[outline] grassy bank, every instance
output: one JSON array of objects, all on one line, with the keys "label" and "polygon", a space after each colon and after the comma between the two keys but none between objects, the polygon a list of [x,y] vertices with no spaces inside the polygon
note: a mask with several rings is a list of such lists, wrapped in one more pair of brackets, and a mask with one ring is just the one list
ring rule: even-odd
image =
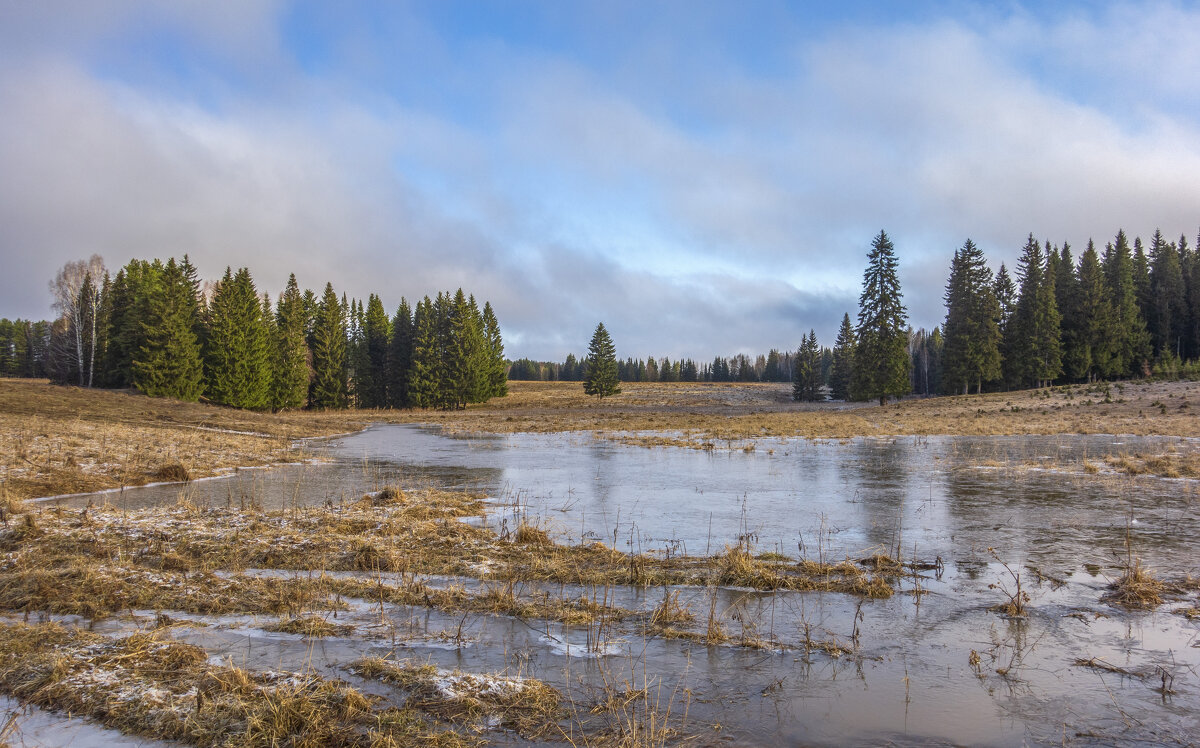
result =
[{"label": "grassy bank", "polygon": [[[16,499],[88,491],[213,474],[223,469],[303,459],[303,452],[292,447],[295,439],[354,431],[372,422],[424,422],[456,431],[517,432],[599,431],[639,445],[671,444],[701,448],[766,437],[847,438],[857,436],[959,434],[963,435],[1112,433],[1200,437],[1200,383],[1136,382],[906,401],[881,408],[872,404],[800,404],[792,402],[787,384],[641,383],[623,385],[623,394],[601,401],[585,396],[579,383],[512,382],[510,396],[461,411],[370,411],[258,413],[144,397],[134,393],[59,387],[40,381],[0,379],[0,495]],[[1153,455],[1115,468],[1129,472],[1156,472]],[[1193,455],[1167,466],[1172,474],[1188,475],[1200,468]],[[671,433],[629,437],[628,431]]]}]

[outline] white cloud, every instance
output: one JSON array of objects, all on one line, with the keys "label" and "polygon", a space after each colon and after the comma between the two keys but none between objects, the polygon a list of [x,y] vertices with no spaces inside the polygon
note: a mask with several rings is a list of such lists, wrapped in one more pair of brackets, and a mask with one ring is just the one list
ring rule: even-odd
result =
[{"label": "white cloud", "polygon": [[[514,356],[557,357],[582,349],[596,321],[605,320],[624,355],[711,355],[793,345],[810,326],[829,343],[843,312],[853,312],[868,242],[881,227],[895,239],[914,325],[938,324],[948,257],[970,235],[997,262],[1014,258],[1027,233],[1082,246],[1090,234],[1102,242],[1120,226],[1146,237],[1159,225],[1171,236],[1199,222],[1200,133],[1181,103],[1198,83],[1177,80],[1195,53],[1152,51],[1149,63],[1110,39],[1152,40],[1161,24],[1172,25],[1167,41],[1196,26],[1196,14],[1165,4],[1041,22],[1020,13],[983,25],[954,22],[843,29],[780,56],[792,62],[768,78],[703,49],[630,50],[629,61],[653,60],[665,69],[603,74],[581,62],[499,44],[460,49],[417,26],[404,38],[429,48],[436,67],[404,74],[442,76],[483,112],[475,117],[433,103],[417,104],[376,85],[388,58],[345,37],[337,42],[353,59],[318,76],[302,73],[281,47],[274,4],[226,6],[211,14],[187,4],[169,12],[131,3],[105,18],[83,12],[60,25],[22,6],[5,9],[0,42],[25,39],[5,52],[0,87],[0,255],[13,270],[0,278],[1,314],[36,314],[47,305],[42,284],[65,261],[100,251],[114,267],[130,258],[190,253],[210,277],[229,265],[249,265],[264,289],[276,294],[290,270],[315,289],[328,280],[355,296],[379,291],[392,309],[400,298],[461,286],[496,305]],[[266,66],[279,80],[264,97],[261,74],[243,88],[220,81],[215,105],[192,93],[91,71],[89,50],[149,22],[181,29],[242,70]],[[1105,82],[1115,69],[1128,109],[1107,111]],[[1027,61],[1034,58],[1050,72],[1035,77]]]}]

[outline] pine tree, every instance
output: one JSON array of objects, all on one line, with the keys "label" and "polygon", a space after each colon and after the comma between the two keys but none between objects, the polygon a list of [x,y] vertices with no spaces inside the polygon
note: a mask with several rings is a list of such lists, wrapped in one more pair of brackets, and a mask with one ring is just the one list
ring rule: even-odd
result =
[{"label": "pine tree", "polygon": [[1083,372],[1089,381],[1111,375],[1114,369],[1113,355],[1114,347],[1114,322],[1109,289],[1093,242],[1089,240],[1087,248],[1080,258],[1078,273],[1078,323],[1083,362],[1087,365]]},{"label": "pine tree", "polygon": [[853,358],[856,342],[849,315],[845,313],[843,318],[833,350],[833,359],[830,377],[831,397],[836,400],[846,400],[850,399],[853,368]]},{"label": "pine tree", "polygon": [[439,394],[439,368],[440,356],[438,348],[438,322],[436,317],[433,303],[427,295],[417,305],[414,315],[414,327],[411,368],[408,384],[408,399],[411,407],[429,408],[438,406]]},{"label": "pine tree", "polygon": [[392,321],[392,335],[389,344],[387,364],[387,390],[389,405],[394,408],[406,408],[411,407],[409,396],[409,383],[412,361],[414,328],[411,309],[406,299],[403,298]]},{"label": "pine tree", "polygon": [[1132,261],[1127,238],[1123,231],[1119,231],[1114,243],[1107,244],[1103,265],[1112,305],[1113,361],[1109,375],[1123,377],[1143,375],[1150,352],[1150,342],[1145,323],[1139,308]]},{"label": "pine tree", "polygon": [[1091,362],[1087,349],[1085,327],[1082,317],[1081,291],[1069,245],[1064,242],[1061,252],[1058,256],[1055,268],[1056,280],[1055,284],[1056,302],[1061,318],[1062,363],[1064,376],[1071,380],[1085,379]]},{"label": "pine tree", "polygon": [[1154,351],[1161,357],[1180,357],[1183,353],[1183,342],[1188,333],[1187,291],[1179,255],[1175,245],[1165,241],[1160,231],[1156,231],[1151,244],[1151,286],[1152,306],[1151,329]]},{"label": "pine tree", "polygon": [[391,330],[389,321],[380,298],[372,293],[369,297],[363,320],[362,336],[364,354],[361,358],[362,371],[360,375],[361,382],[359,407],[372,408],[382,408],[388,406],[387,389],[387,360]]},{"label": "pine tree", "polygon": [[248,269],[242,268],[235,274],[228,269],[214,294],[208,315],[209,328],[205,358],[205,390],[207,398],[216,403],[240,408],[263,409],[270,406],[271,362],[266,332],[263,328],[261,303]]},{"label": "pine tree", "polygon": [[319,305],[313,335],[312,357],[313,361],[313,376],[310,401],[314,408],[333,409],[346,407],[348,402],[347,361],[347,330],[343,304],[339,302],[330,282],[326,288]]},{"label": "pine tree", "polygon": [[271,407],[275,410],[302,408],[306,404],[311,376],[309,361],[310,354],[305,333],[306,317],[303,300],[294,274],[290,274],[284,291],[277,301],[275,318],[274,359],[271,395]]},{"label": "pine tree", "polygon": [[158,292],[163,266],[158,259],[152,262],[133,260],[118,272],[113,282],[107,334],[107,344],[101,380],[105,385],[112,387],[131,387],[134,381],[133,363],[146,342],[142,321],[150,316],[149,302]]},{"label": "pine tree", "polygon": [[1196,249],[1189,249],[1186,236],[1181,235],[1178,246],[1182,273],[1184,277],[1186,290],[1186,320],[1184,324],[1185,332],[1185,358],[1190,359],[1200,358],[1200,237]]},{"label": "pine tree", "polygon": [[442,407],[463,409],[469,403],[477,400],[482,389],[481,378],[483,355],[483,339],[476,316],[472,311],[461,287],[450,300],[447,293],[445,335],[442,345],[443,354],[442,367],[443,375],[441,385],[446,394]]},{"label": "pine tree", "polygon": [[879,399],[881,407],[891,397],[901,397],[909,391],[909,362],[907,350],[906,311],[902,303],[894,247],[885,232],[881,231],[873,241],[864,276],[858,316],[857,345],[854,357],[853,389],[858,399]]},{"label": "pine tree", "polygon": [[[489,302],[485,302],[482,315],[484,339],[486,356],[487,397],[505,397],[508,393],[504,347],[500,329],[494,312]],[[564,374],[562,378],[574,380],[574,373],[569,377]],[[573,363],[573,356],[568,355],[568,363]]]},{"label": "pine tree", "polygon": [[203,366],[200,347],[193,330],[194,298],[189,281],[182,268],[171,258],[163,269],[160,284],[156,284],[155,292],[148,301],[149,314],[141,323],[143,330],[142,343],[132,365],[133,384],[146,395],[194,402],[199,399],[203,385]]},{"label": "pine tree", "polygon": [[605,397],[615,395],[621,392],[618,382],[617,364],[614,345],[603,323],[599,323],[593,334],[589,347],[588,354],[584,361],[584,379],[583,384],[585,394],[598,396],[601,400]]},{"label": "pine tree", "polygon": [[1034,386],[1043,386],[1061,374],[1061,337],[1060,320],[1055,299],[1054,275],[1048,272],[1047,260],[1040,244],[1030,233],[1018,263],[1019,294],[1011,325],[1012,340],[1010,350],[1013,355],[1017,382]]},{"label": "pine tree", "polygon": [[992,273],[986,264],[982,251],[968,238],[963,247],[955,253],[944,299],[947,307],[944,341],[944,384],[966,395],[972,383],[981,393],[983,384],[998,379],[1001,374],[1000,337],[1000,307],[994,292]]},{"label": "pine tree", "polygon": [[798,401],[813,402],[823,399],[820,389],[821,382],[820,351],[814,329],[802,337],[802,343],[797,351],[793,377],[793,400]]}]

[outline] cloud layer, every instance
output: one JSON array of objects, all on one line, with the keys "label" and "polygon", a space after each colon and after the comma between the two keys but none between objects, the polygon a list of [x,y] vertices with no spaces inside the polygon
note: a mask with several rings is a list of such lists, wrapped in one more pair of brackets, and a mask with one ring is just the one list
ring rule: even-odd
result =
[{"label": "cloud layer", "polygon": [[586,8],[566,19],[550,6],[534,11],[537,22],[566,38],[450,25],[430,9],[381,9],[382,17],[301,18],[303,9],[274,3],[172,4],[166,12],[129,1],[102,13],[18,3],[0,4],[0,288],[0,315],[44,317],[49,312],[45,283],[63,262],[99,251],[113,269],[131,258],[190,254],[206,276],[217,277],[226,265],[249,266],[262,289],[275,295],[293,270],[303,285],[382,295],[386,304],[459,285],[496,305],[511,355],[558,359],[583,349],[597,320],[610,327],[621,355],[712,356],[794,346],[811,326],[828,345],[844,311],[853,315],[868,241],[883,227],[895,241],[913,325],[938,325],[949,255],[970,235],[997,264],[1012,261],[1028,233],[1077,245],[1116,233],[1191,232],[1200,222],[1200,137],[1195,50],[1200,15],[1172,4],[1116,6],[1094,13],[1078,8],[1040,19],[1024,12],[881,22],[798,18],[764,5],[764,23],[783,13],[764,51],[734,39],[727,8],[680,26],[670,7],[629,31],[635,9]]}]

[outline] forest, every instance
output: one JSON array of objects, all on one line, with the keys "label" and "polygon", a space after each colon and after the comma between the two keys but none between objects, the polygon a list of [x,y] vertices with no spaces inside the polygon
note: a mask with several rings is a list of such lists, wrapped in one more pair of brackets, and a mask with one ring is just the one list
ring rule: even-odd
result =
[{"label": "forest", "polygon": [[500,325],[489,302],[480,309],[473,295],[444,292],[422,298],[413,309],[404,298],[390,319],[379,296],[371,293],[366,302],[337,295],[328,282],[320,297],[311,290],[301,291],[293,273],[274,305],[256,287],[248,269],[227,270],[219,281],[203,285],[186,254],[182,260],[132,260],[111,277],[99,256],[65,265],[50,284],[59,317],[52,322],[0,319],[0,376],[47,377],[55,382],[86,387],[136,388],[145,394],[257,410],[410,407],[456,409],[508,393]]},{"label": "forest", "polygon": [[[1170,242],[1157,230],[1148,246],[1121,231],[1100,251],[1091,240],[1076,260],[1068,243],[1040,242],[1030,234],[1015,267],[1015,278],[1002,263],[994,273],[979,247],[969,239],[953,253],[945,293],[946,319],[932,330],[915,329],[893,319],[904,349],[893,358],[906,368],[906,383],[892,387],[895,394],[931,395],[1023,389],[1047,384],[1154,376],[1169,378],[1200,375],[1200,253],[1190,247],[1185,234]],[[865,330],[863,312],[885,297],[897,303],[902,294],[895,277],[881,287],[865,288],[856,325],[846,313],[833,346],[818,346],[811,330],[795,351],[773,349],[756,357],[738,354],[699,364],[692,359],[625,359],[617,362],[620,381],[794,382],[797,399],[870,399],[879,395],[865,391],[862,376],[870,367],[856,353]],[[509,379],[583,381],[585,363],[570,353],[562,363],[520,359],[512,363]]]},{"label": "forest", "polygon": [[[273,308],[244,268],[203,289],[186,255],[182,262],[133,260],[110,279],[98,257],[65,266],[51,285],[60,316],[52,322],[0,319],[0,376],[39,377],[83,386],[134,387],[151,394],[257,409],[375,407],[459,408],[505,394],[507,380],[585,381],[589,359],[568,354],[562,362],[505,359],[499,324],[489,303],[480,310],[472,295],[442,293],[422,299],[413,310],[405,299],[390,320],[375,293],[366,302],[337,296],[328,283],[322,296],[299,290],[293,275]],[[617,358],[616,373],[621,382],[791,382],[796,400],[856,400],[1020,389],[1058,383],[1157,376],[1170,378],[1200,374],[1200,256],[1183,235],[1170,242],[1157,230],[1147,245],[1120,232],[1100,250],[1090,240],[1076,260],[1070,245],[1039,241],[1030,233],[1012,274],[1002,263],[994,273],[980,248],[969,239],[953,253],[945,290],[946,318],[931,330],[908,326],[892,243],[882,231],[871,246],[856,323],[845,313],[834,345],[821,347],[811,329],[795,350],[774,349],[754,357],[741,353],[698,363],[694,358]]]}]

